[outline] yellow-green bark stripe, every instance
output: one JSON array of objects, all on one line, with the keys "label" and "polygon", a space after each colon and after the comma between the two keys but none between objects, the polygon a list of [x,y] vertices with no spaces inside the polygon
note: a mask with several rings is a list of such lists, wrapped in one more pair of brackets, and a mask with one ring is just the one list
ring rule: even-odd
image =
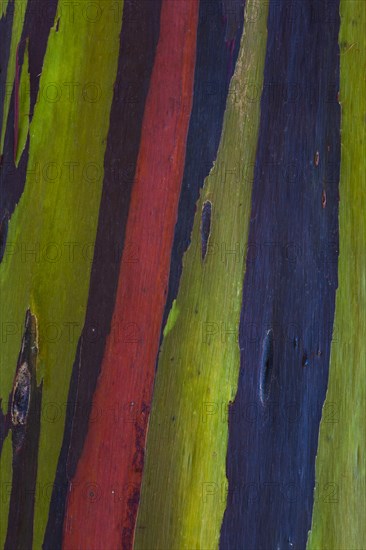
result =
[{"label": "yellow-green bark stripe", "polygon": [[366,180],[365,142],[366,124],[366,33],[366,10],[364,0],[341,0],[340,57],[340,98],[342,111],[341,136],[341,167],[339,220],[340,228],[339,284],[336,298],[335,337],[332,344],[328,390],[325,406],[335,413],[322,419],[316,465],[316,484],[312,526],[308,541],[308,550],[361,550],[365,548],[366,534],[365,512],[366,508],[366,433],[365,425],[366,409],[366,325],[365,321],[366,299]]}]

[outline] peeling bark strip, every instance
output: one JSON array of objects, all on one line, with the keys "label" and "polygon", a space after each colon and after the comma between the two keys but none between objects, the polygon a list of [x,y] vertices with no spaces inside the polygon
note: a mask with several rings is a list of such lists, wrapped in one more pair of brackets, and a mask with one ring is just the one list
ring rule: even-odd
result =
[{"label": "peeling bark strip", "polygon": [[[315,458],[322,407],[326,392],[337,280],[338,222],[338,191],[340,156],[340,109],[337,99],[339,80],[339,54],[337,41],[339,26],[339,2],[274,0],[270,5],[264,87],[261,103],[261,122],[252,199],[252,217],[249,236],[250,250],[247,261],[240,329],[241,369],[237,394],[229,416],[229,444],[227,458],[227,474],[229,482],[228,504],[222,528],[220,544],[222,549],[234,548],[238,550],[280,548],[284,550],[305,547],[312,514]],[[324,185],[327,189],[327,208],[322,208],[321,198]],[[337,544],[329,547],[348,547]]]},{"label": "peeling bark strip", "polygon": [[[95,409],[102,412],[97,422],[90,422],[86,440],[69,495],[64,530],[64,546],[66,550],[80,547],[97,548],[131,548],[143,465],[145,437],[163,312],[166,297],[171,250],[184,164],[186,140],[192,100],[198,9],[198,2],[194,0],[179,2],[163,0],[159,42],[144,117],[141,143],[126,232],[126,243],[133,243],[137,262],[128,262],[131,251],[125,248],[123,252],[115,310],[94,400]],[[97,500],[86,502],[85,488],[92,481],[100,490]],[[118,405],[118,409],[110,414],[111,403]]]},{"label": "peeling bark strip", "polygon": [[37,386],[36,376],[38,349],[38,334],[36,317],[28,310],[26,314],[25,327],[9,408],[9,426],[12,431],[13,453],[13,468],[7,534],[4,549],[8,550],[32,548],[34,506],[38,456],[38,446],[40,430],[41,401],[42,397],[42,386]]},{"label": "peeling bark strip", "polygon": [[126,249],[126,263],[135,262],[137,257],[132,243],[125,243],[125,233],[132,186],[135,175],[146,97],[148,92],[159,34],[161,1],[129,0],[124,2],[122,29],[120,39],[119,60],[112,104],[104,165],[104,179],[93,262],[85,323],[76,354],[68,399],[69,406],[67,412],[64,438],[58,464],[44,544],[45,550],[55,550],[60,547],[69,481],[74,476],[87,431],[93,396],[100,371],[106,340],[110,329],[116,295],[122,249]]}]

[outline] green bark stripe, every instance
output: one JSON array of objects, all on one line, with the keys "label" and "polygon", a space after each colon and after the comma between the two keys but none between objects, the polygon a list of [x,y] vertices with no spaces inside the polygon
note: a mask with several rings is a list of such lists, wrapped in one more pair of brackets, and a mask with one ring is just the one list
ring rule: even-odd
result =
[{"label": "green bark stripe", "polygon": [[[251,200],[252,177],[248,172],[253,169],[256,152],[260,112],[260,102],[250,102],[246,93],[246,84],[262,89],[266,46],[268,3],[264,5],[259,18],[256,1],[248,0],[246,4],[244,31],[235,73],[232,78],[217,161],[206,181],[198,203],[190,246],[184,257],[179,293],[168,321],[159,361],[147,445],[146,459],[136,536],[135,548],[210,549],[217,547],[226,500],[226,480],[225,466],[228,436],[227,409],[236,392],[240,360],[238,334],[245,266],[245,245],[247,241]],[[206,200],[212,203],[211,228],[207,254],[203,262],[201,256],[201,211]],[[225,248],[231,250],[240,245],[241,254],[225,254]],[[216,497],[205,499],[205,490],[216,490]],[[235,334],[225,338],[224,331],[234,329]],[[216,332],[210,338],[206,332]]]},{"label": "green bark stripe", "polygon": [[29,127],[30,96],[30,78],[29,71],[28,48],[28,41],[25,49],[23,63],[21,71],[19,90],[19,118],[18,137],[18,141],[15,161],[15,165],[18,166],[20,160],[26,144],[28,135]]},{"label": "green bark stripe", "polygon": [[365,548],[366,534],[365,512],[366,508],[366,434],[365,426],[366,408],[366,325],[365,321],[366,299],[366,174],[365,147],[366,119],[366,81],[365,77],[366,61],[366,10],[364,0],[341,0],[340,57],[341,69],[340,98],[342,110],[341,137],[341,167],[339,220],[340,228],[339,285],[336,298],[335,333],[332,344],[328,390],[325,406],[335,414],[323,416],[320,429],[319,444],[316,466],[316,483],[312,527],[308,540],[308,550],[360,550]]},{"label": "green bark stripe", "polygon": [[[117,13],[114,0],[106,0],[98,17],[88,17],[76,4],[73,18],[64,9],[59,20],[59,29],[55,25],[50,34],[41,77],[40,89],[45,90],[53,83],[53,95],[43,93],[38,99],[30,127],[30,141],[29,158],[25,190],[10,221],[5,255],[0,268],[0,315],[3,331],[0,352],[1,396],[6,403],[11,389],[18,356],[26,309],[30,306],[38,321],[39,337],[38,381],[43,381],[43,395],[34,526],[34,549],[41,548],[48,514],[52,486],[63,435],[66,407],[70,377],[78,340],[84,322],[91,266],[103,177],[103,163],[119,50],[119,38],[122,16],[122,7]],[[2,479],[11,482],[11,460],[8,452],[1,459]],[[0,518],[7,517],[9,498],[0,501]]]},{"label": "green bark stripe", "polygon": [[27,0],[14,0],[14,11],[11,41],[7,72],[4,102],[3,109],[3,116],[0,141],[0,154],[3,153],[4,142],[11,97],[11,86],[13,86],[15,78],[16,62],[16,53],[19,42],[21,38],[27,5]]},{"label": "green bark stripe", "polygon": [[8,3],[9,0],[1,0],[0,3],[0,19],[6,15],[6,14]]}]

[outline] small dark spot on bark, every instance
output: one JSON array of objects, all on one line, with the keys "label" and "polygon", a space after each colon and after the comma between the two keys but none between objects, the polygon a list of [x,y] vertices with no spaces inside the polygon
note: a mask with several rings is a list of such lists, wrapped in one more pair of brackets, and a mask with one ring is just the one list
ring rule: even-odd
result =
[{"label": "small dark spot on bark", "polygon": [[308,357],[306,351],[303,355],[302,360],[302,367],[306,367],[309,366],[309,362]]},{"label": "small dark spot on bark", "polygon": [[359,444],[357,447],[357,465],[359,468],[362,462],[361,459],[361,452]]},{"label": "small dark spot on bark", "polygon": [[268,400],[269,396],[273,370],[273,330],[271,329],[267,331],[267,332],[264,338],[262,346],[262,354],[260,367],[259,386],[260,399],[263,404]]},{"label": "small dark spot on bark", "polygon": [[210,201],[206,201],[203,206],[202,212],[201,223],[201,240],[202,252],[201,250],[202,260],[206,259],[205,258],[207,253],[207,247],[211,229],[211,219],[212,205]]},{"label": "small dark spot on bark", "polygon": [[150,409],[148,405],[143,401],[141,409],[141,419],[135,423],[135,447],[136,449],[133,458],[133,465],[135,472],[142,473],[144,464],[145,442],[146,429],[148,418],[148,414]]},{"label": "small dark spot on bark", "polygon": [[323,188],[322,195],[322,208],[324,209],[326,206],[327,200],[326,196],[326,192]]}]

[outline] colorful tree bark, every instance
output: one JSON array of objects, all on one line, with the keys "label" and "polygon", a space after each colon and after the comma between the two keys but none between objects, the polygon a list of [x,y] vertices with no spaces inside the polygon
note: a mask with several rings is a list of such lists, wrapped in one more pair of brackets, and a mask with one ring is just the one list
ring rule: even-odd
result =
[{"label": "colorful tree bark", "polygon": [[366,12],[362,0],[268,0],[126,0],[122,1],[3,0],[0,9],[0,545],[4,549],[84,550],[157,549],[362,549],[365,541],[365,335],[365,92]]}]

